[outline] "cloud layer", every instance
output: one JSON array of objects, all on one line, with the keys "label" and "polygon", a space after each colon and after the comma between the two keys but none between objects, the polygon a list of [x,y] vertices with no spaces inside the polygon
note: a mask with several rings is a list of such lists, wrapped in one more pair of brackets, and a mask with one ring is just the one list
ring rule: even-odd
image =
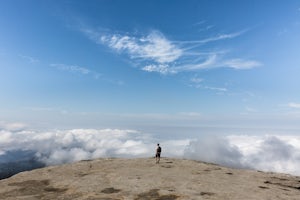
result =
[{"label": "cloud layer", "polygon": [[300,136],[228,136],[223,138],[211,138],[213,137],[204,138],[190,142],[185,151],[184,157],[203,161],[216,163],[230,167],[255,169],[260,170],[295,174],[296,175],[300,175],[299,165],[300,163]]},{"label": "cloud layer", "polygon": [[16,154],[33,156],[27,160],[33,159],[46,165],[54,165],[73,162],[88,159],[95,159],[101,157],[124,157],[128,158],[137,157],[150,157],[154,156],[156,143],[159,141],[163,149],[163,156],[192,159],[215,163],[231,167],[256,169],[259,170],[280,172],[300,175],[300,136],[241,136],[235,135],[223,137],[203,137],[196,139],[160,140],[157,138],[132,130],[104,129],[105,130],[87,129],[59,130],[46,132],[15,129],[8,129],[3,126],[0,130],[0,163],[16,162],[19,158]]},{"label": "cloud layer", "polygon": [[73,130],[45,132],[27,131],[25,130],[17,132],[13,132],[4,130],[1,131],[0,148],[3,154],[8,151],[14,151],[19,150],[36,152],[35,156],[41,161],[48,165],[52,165],[72,162],[87,159],[92,159],[102,157],[132,157],[145,156],[150,153],[149,151],[148,144],[143,142],[144,140],[140,138],[139,134],[135,131],[127,130],[113,130],[107,129],[103,130],[85,129],[76,129]]}]

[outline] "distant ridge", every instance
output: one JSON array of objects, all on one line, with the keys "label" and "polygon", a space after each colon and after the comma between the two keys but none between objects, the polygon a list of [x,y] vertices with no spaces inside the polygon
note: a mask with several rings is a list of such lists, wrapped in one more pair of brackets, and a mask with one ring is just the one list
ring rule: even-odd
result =
[{"label": "distant ridge", "polygon": [[21,199],[36,199],[51,200],[55,199],[74,200],[118,200],[122,199],[135,200],[148,200],[153,199],[160,200],[221,199],[240,200],[255,199],[259,200],[270,199],[284,199],[299,200],[300,194],[300,177],[283,174],[237,169],[233,169],[211,164],[190,160],[167,158],[163,158],[159,164],[155,164],[155,160],[151,158],[123,159],[118,158],[103,159],[80,161],[80,162],[58,166],[53,166],[20,173],[7,179],[0,180],[0,196],[2,200]]},{"label": "distant ridge", "polygon": [[45,167],[45,164],[37,160],[35,156],[35,152],[29,151],[21,151],[17,150],[19,151],[8,151],[3,155],[0,156],[0,180],[3,179],[8,178],[20,172],[36,169],[40,168]]}]

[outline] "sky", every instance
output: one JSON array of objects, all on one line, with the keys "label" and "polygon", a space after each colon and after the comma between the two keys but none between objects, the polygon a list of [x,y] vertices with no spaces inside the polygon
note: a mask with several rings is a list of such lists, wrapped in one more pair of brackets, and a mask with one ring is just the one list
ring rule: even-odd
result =
[{"label": "sky", "polygon": [[[82,1],[76,0],[72,1],[0,0],[0,130],[3,135],[1,143],[1,151],[6,153],[13,141],[18,141],[25,148],[26,141],[19,134],[33,133],[38,136],[49,132],[65,134],[77,130],[90,133],[115,132],[138,132],[152,139],[133,139],[147,149],[149,143],[164,140],[166,144],[182,147],[178,155],[182,156],[200,141],[186,140],[209,136],[225,136],[222,144],[227,148],[230,141],[239,147],[234,157],[240,159],[245,153],[242,140],[236,140],[240,136],[249,141],[256,141],[260,144],[276,143],[281,147],[296,148],[297,156],[292,156],[294,162],[299,165],[300,133],[300,78],[300,2],[296,0],[283,1],[239,0],[222,1],[218,0],[159,1],[117,0]],[[131,146],[137,144],[125,139],[123,145]],[[238,161],[240,167],[246,163]],[[264,151],[259,148],[252,152]],[[196,153],[187,153],[188,157]]]}]

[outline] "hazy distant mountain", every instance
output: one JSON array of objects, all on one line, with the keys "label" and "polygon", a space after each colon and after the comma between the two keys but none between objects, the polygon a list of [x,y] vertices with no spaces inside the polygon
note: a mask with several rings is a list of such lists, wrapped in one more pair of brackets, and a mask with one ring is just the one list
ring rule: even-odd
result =
[{"label": "hazy distant mountain", "polygon": [[35,153],[31,151],[10,151],[5,153],[5,154],[0,156],[0,179],[2,179],[7,178],[16,174],[20,172],[39,168],[44,167],[46,165],[42,163],[37,160],[35,156]]}]

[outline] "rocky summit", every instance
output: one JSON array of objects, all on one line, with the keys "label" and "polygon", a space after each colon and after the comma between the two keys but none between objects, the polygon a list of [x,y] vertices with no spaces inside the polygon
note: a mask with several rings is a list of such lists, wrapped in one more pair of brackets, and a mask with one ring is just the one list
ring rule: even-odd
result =
[{"label": "rocky summit", "polygon": [[103,158],[103,159],[80,161],[80,162],[58,166],[53,166],[20,173],[12,177],[0,181],[0,199],[5,200],[15,200],[19,199],[26,200],[135,200],[195,200],[199,199],[232,200],[245,200],[249,199],[258,200],[283,199],[300,200],[300,177],[283,174],[240,169],[233,169],[207,163],[190,160],[167,158],[162,158],[159,164],[155,164],[155,159],[151,158],[124,159],[118,158]]}]

